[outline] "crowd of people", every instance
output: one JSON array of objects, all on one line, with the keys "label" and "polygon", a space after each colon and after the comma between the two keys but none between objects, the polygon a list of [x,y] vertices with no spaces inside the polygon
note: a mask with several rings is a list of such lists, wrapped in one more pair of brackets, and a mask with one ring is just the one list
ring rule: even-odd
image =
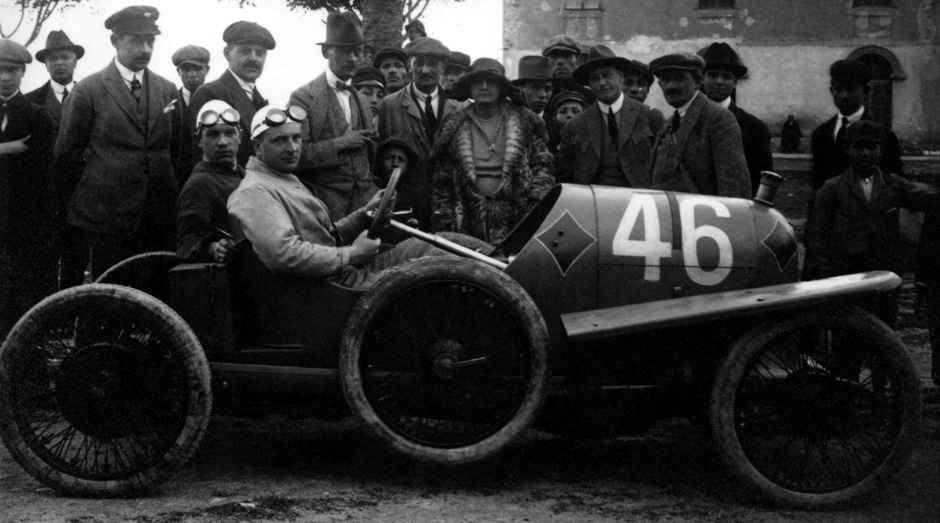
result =
[{"label": "crowd of people", "polygon": [[[366,232],[366,211],[376,208],[393,170],[400,170],[396,206],[408,209],[420,229],[465,233],[498,244],[555,183],[591,184],[749,198],[757,191],[761,171],[774,169],[768,126],[735,104],[735,87],[748,70],[729,44],[716,42],[697,54],[676,51],[645,63],[621,57],[602,44],[585,49],[570,35],[549,38],[539,55],[521,57],[514,82],[498,60],[450,50],[416,21],[407,25],[408,45],[375,50],[354,12],[329,13],[321,52],[329,65],[323,73],[293,91],[288,102],[271,104],[258,90],[267,54],[277,46],[271,31],[248,20],[232,23],[222,34],[227,69],[208,83],[210,52],[190,44],[173,53],[181,88],[148,69],[158,29],[159,12],[151,6],[130,6],[105,20],[116,56],[105,68],[77,82],[72,75],[85,50],[61,31],[53,31],[35,59],[45,65],[51,79],[31,94],[18,91],[31,54],[13,40],[0,40],[0,296],[0,330],[6,332],[27,307],[51,291],[90,280],[124,258],[147,251],[175,250],[180,260],[229,262],[239,239],[246,238],[262,262],[273,271],[334,278],[349,286],[367,287],[385,269],[413,257],[440,253],[420,242],[406,241],[388,250]],[[897,136],[870,120],[864,106],[870,75],[862,62],[841,59],[829,69],[836,116],[812,132],[813,187],[804,278],[814,278],[872,269],[899,270],[897,206],[931,211],[940,203],[937,189],[904,179]],[[784,127],[786,150],[798,150],[801,133],[792,116]],[[645,104],[653,83],[659,84],[671,115]],[[872,309],[891,325],[897,312],[896,295]]]}]

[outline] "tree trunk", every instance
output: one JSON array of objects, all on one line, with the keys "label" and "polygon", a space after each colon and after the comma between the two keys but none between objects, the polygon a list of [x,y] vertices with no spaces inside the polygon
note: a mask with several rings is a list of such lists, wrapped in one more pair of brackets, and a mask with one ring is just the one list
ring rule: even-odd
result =
[{"label": "tree trunk", "polygon": [[402,16],[404,5],[404,0],[370,0],[362,2],[363,32],[374,39],[372,44],[376,52],[385,47],[401,47],[403,40],[403,23]]}]

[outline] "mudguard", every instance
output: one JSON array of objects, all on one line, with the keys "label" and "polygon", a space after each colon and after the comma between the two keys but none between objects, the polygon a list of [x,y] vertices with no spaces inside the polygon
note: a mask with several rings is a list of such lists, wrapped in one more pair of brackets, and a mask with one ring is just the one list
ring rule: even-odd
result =
[{"label": "mudguard", "polygon": [[890,271],[873,271],[811,281],[775,285],[678,298],[563,314],[561,317],[569,342],[583,342],[627,334],[686,326],[748,315],[763,314],[799,308],[853,302],[893,290],[901,284],[901,278]]}]

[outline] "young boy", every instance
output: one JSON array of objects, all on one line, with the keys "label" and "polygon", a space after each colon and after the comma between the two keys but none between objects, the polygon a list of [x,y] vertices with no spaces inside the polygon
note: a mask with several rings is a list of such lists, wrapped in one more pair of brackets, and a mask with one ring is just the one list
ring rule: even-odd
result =
[{"label": "young boy", "polygon": [[[900,236],[898,216],[899,207],[928,211],[940,208],[940,190],[928,185],[912,182],[879,168],[878,163],[887,135],[882,126],[867,120],[860,120],[848,126],[845,136],[849,168],[838,177],[827,180],[817,193],[814,210],[814,223],[809,235],[808,251],[813,253],[807,260],[803,273],[803,280],[816,279],[859,272],[878,270],[900,271]],[[894,326],[897,314],[897,290],[876,299],[866,308],[890,326]]]}]

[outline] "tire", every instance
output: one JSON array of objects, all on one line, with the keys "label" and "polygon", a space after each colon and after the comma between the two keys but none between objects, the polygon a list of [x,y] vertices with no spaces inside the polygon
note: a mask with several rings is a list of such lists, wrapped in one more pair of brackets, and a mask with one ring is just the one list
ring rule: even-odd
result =
[{"label": "tire", "polygon": [[487,255],[494,249],[494,246],[480,239],[466,234],[446,231],[446,232],[435,233],[440,237],[462,246],[473,250],[479,253]]},{"label": "tire", "polygon": [[29,474],[61,494],[95,497],[121,497],[146,493],[176,473],[194,453],[208,425],[212,406],[208,363],[197,339],[185,322],[165,304],[135,289],[104,284],[90,284],[64,290],[40,302],[16,324],[0,350],[0,436],[13,457]]},{"label": "tire", "polygon": [[435,257],[416,260],[390,271],[358,301],[347,323],[340,355],[340,370],[344,392],[350,408],[369,429],[394,450],[424,462],[451,465],[466,464],[488,459],[503,450],[529,428],[543,404],[549,383],[549,333],[540,312],[526,292],[510,277],[478,262],[451,257]]},{"label": "tire", "polygon": [[813,312],[756,326],[738,340],[718,370],[710,401],[710,426],[723,461],[739,479],[778,505],[807,509],[829,509],[857,502],[879,489],[903,467],[914,447],[919,429],[922,390],[907,348],[890,328],[868,313],[854,307],[839,312]]},{"label": "tire", "polygon": [[103,283],[130,287],[144,292],[166,303],[171,303],[170,295],[169,270],[183,262],[172,251],[155,251],[139,254],[125,259],[109,268],[96,279],[94,283]]}]

